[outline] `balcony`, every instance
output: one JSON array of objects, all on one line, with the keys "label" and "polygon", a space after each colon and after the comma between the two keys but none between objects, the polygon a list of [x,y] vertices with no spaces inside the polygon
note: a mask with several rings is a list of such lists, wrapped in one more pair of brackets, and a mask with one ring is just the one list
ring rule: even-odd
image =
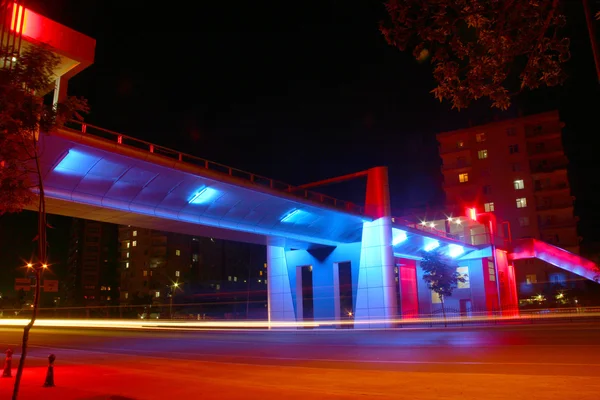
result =
[{"label": "balcony", "polygon": [[544,185],[542,183],[538,183],[536,182],[534,189],[535,192],[546,192],[559,191],[568,190],[570,185],[566,182],[562,182],[554,184]]},{"label": "balcony", "polygon": [[548,204],[541,204],[536,206],[536,210],[538,211],[555,210],[573,208],[573,200],[571,199],[569,200],[564,200],[560,201],[552,202]]},{"label": "balcony", "polygon": [[571,217],[567,218],[562,218],[560,219],[556,218],[552,218],[544,220],[540,220],[539,225],[540,229],[552,229],[571,228],[575,228],[579,219],[578,217]]},{"label": "balcony", "polygon": [[458,178],[450,180],[445,180],[443,184],[444,189],[449,188],[456,188],[460,187],[466,189],[472,187],[475,183],[471,181],[464,182],[460,182]]},{"label": "balcony", "polygon": [[445,143],[441,145],[440,144],[440,149],[439,151],[440,155],[459,152],[469,151],[470,147],[466,144],[460,146],[455,143],[449,144],[451,143]]},{"label": "balcony", "polygon": [[561,137],[561,126],[556,126],[552,127],[525,127],[525,134],[527,139],[532,139],[536,140],[547,139],[558,137]]},{"label": "balcony", "polygon": [[528,146],[528,154],[531,159],[549,158],[554,157],[559,157],[564,155],[564,148],[560,145],[554,145],[546,147]]},{"label": "balcony", "polygon": [[568,162],[565,158],[564,160],[558,161],[551,163],[538,163],[530,162],[530,169],[532,173],[550,173],[561,170],[565,170],[568,166]]},{"label": "balcony", "polygon": [[449,163],[444,163],[441,170],[445,171],[457,169],[470,168],[472,165],[470,161],[457,161]]}]

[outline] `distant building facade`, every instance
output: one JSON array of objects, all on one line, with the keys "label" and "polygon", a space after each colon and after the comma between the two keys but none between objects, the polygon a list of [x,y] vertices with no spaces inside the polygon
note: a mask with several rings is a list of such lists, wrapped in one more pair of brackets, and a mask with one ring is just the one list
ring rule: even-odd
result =
[{"label": "distant building facade", "polygon": [[[555,111],[438,134],[439,152],[443,162],[442,168],[447,209],[462,210],[466,207],[477,206],[478,212],[493,212],[500,221],[510,224],[510,233],[514,239],[529,237],[539,239],[579,255],[579,237],[577,233],[577,218],[573,213],[574,209],[567,170],[568,160],[563,151],[561,128],[565,125],[560,121],[559,112]],[[532,296],[540,294],[543,288],[554,284],[569,286],[579,279],[565,271],[561,271],[537,259],[515,261],[519,299],[525,301]]]},{"label": "distant building facade", "polygon": [[149,304],[166,304],[171,301],[171,296],[178,296],[180,301],[187,297],[187,302],[200,301],[202,294],[214,294],[232,291],[245,291],[251,282],[254,289],[258,285],[264,287],[264,297],[266,302],[266,252],[263,246],[227,241],[213,238],[199,237],[127,226],[119,226],[119,242],[120,300],[122,305]]},{"label": "distant building facade", "polygon": [[118,256],[116,247],[117,239],[117,229],[116,225],[74,218],[71,226],[67,264],[67,275],[64,285],[64,305],[68,307],[115,305],[119,302],[117,269],[118,267]]}]

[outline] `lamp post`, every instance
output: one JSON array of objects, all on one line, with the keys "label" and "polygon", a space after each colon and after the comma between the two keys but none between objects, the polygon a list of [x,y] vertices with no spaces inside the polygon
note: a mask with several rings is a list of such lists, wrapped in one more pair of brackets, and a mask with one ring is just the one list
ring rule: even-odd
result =
[{"label": "lamp post", "polygon": [[172,309],[173,303],[173,297],[174,293],[179,286],[180,285],[179,282],[175,282],[171,285],[167,287],[169,287],[169,291],[168,293],[170,301],[169,304],[169,319],[173,319]]}]

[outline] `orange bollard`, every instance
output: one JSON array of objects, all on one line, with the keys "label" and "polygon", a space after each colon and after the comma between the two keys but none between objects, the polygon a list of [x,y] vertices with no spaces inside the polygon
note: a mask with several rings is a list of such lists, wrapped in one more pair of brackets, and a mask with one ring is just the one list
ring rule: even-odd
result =
[{"label": "orange bollard", "polygon": [[46,387],[53,387],[55,386],[54,381],[54,373],[53,369],[54,365],[54,362],[56,358],[54,354],[50,354],[48,357],[49,363],[45,382],[43,386]]},{"label": "orange bollard", "polygon": [[11,374],[12,366],[12,357],[13,353],[12,349],[8,348],[5,352],[6,356],[4,364],[4,370],[2,376],[3,377],[12,377],[12,372]]}]

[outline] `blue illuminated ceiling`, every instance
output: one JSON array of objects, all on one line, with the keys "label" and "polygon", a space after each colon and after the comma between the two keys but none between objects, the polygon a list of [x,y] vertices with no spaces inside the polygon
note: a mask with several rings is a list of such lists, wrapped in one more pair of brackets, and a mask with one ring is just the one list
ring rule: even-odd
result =
[{"label": "blue illuminated ceiling", "polygon": [[360,241],[363,223],[367,218],[296,199],[276,191],[262,188],[257,189],[239,183],[227,176],[220,177],[199,167],[189,166],[183,168],[173,160],[168,161],[173,165],[160,165],[155,155],[129,148],[126,155],[96,146],[91,139],[84,144],[77,141],[88,139],[80,135],[69,136],[68,131],[43,137],[42,167],[45,173],[45,190],[48,201],[47,212],[114,223],[243,241],[265,243],[267,237],[273,240],[282,239],[286,245],[304,248],[314,245],[335,245]]},{"label": "blue illuminated ceiling", "polygon": [[[238,181],[228,176],[174,160],[161,158],[153,154],[70,131],[62,131],[56,134],[43,136],[43,153],[41,162],[44,173],[48,212],[56,214],[139,227],[263,244],[270,243],[293,248],[308,248],[318,246],[333,246],[361,241],[363,222],[370,218],[329,208],[273,190]],[[439,247],[451,257],[466,258],[477,248],[463,246],[459,243],[396,224],[392,237],[395,253],[417,256],[422,251]]]},{"label": "blue illuminated ceiling", "polygon": [[483,257],[481,251],[483,246],[471,246],[457,241],[432,234],[398,224],[394,224],[392,229],[393,245],[394,252],[396,256],[411,258],[420,258],[419,255],[423,252],[437,250],[449,257],[457,260]]}]

